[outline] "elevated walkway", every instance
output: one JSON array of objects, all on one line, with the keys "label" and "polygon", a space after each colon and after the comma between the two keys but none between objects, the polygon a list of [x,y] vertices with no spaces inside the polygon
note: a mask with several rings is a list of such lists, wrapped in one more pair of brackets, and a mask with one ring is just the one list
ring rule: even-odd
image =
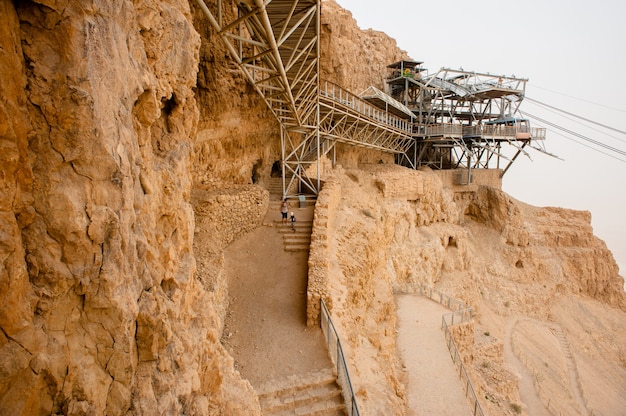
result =
[{"label": "elevated walkway", "polygon": [[[533,137],[532,132],[509,134],[506,130],[484,127],[485,121],[518,113],[519,106],[524,96],[526,79],[444,68],[432,75],[422,76],[421,62],[403,61],[390,65],[394,75],[386,80],[391,89],[390,96],[373,87],[361,97],[319,79],[321,0],[246,0],[237,2],[236,10],[219,0],[210,7],[202,0],[195,0],[251,84],[266,103],[281,125],[282,175],[283,179],[283,196],[289,196],[293,184],[297,182],[299,190],[316,194],[321,186],[320,158],[333,150],[336,143],[344,143],[396,154],[396,162],[416,169],[418,165],[443,166],[442,160],[447,160],[446,165],[469,168],[488,167],[494,154],[499,167],[500,158],[510,161],[504,173]],[[501,152],[502,144],[511,144],[516,153],[508,157]],[[404,101],[398,100],[394,94],[401,94]],[[442,152],[443,148],[451,149],[448,153]],[[545,134],[536,130],[537,137]],[[452,158],[461,157],[455,163]],[[464,127],[474,128],[467,132]],[[446,126],[447,121],[455,127]]]},{"label": "elevated walkway", "polygon": [[[320,187],[319,158],[332,150],[336,141],[398,154],[406,152],[412,139],[410,122],[381,110],[337,86],[321,85],[319,69],[320,0],[247,0],[237,2],[236,14],[230,7],[230,3],[224,4],[220,1],[210,7],[202,0],[196,2],[247,78],[269,107],[281,126],[281,145],[283,157],[283,175],[298,181],[311,192],[316,193]],[[317,164],[316,175],[308,168]],[[287,185],[282,193],[288,196]]]}]

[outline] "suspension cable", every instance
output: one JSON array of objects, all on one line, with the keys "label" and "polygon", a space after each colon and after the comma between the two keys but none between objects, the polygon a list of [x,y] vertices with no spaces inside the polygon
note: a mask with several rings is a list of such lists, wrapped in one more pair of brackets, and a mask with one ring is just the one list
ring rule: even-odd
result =
[{"label": "suspension cable", "polygon": [[565,128],[529,113],[520,111],[524,115],[534,119],[540,122],[560,130],[571,135],[579,138],[588,142],[624,156],[626,156],[626,151],[621,150],[590,138],[581,134]]},{"label": "suspension cable", "polygon": [[580,119],[585,121],[599,126],[619,133],[626,135],[626,131],[620,130],[592,120],[583,117],[569,112],[550,105],[544,103],[526,96],[525,99],[532,102],[543,106],[563,113]]},{"label": "suspension cable", "polygon": [[626,138],[621,138],[607,132],[591,126],[587,124],[580,120],[574,119],[576,118],[565,116],[567,115],[559,114],[558,112],[551,109],[542,107],[539,105],[532,103],[532,104],[537,106],[542,109],[550,112],[566,119],[573,122],[590,129],[594,131],[621,142],[626,143]]},{"label": "suspension cable", "polygon": [[626,113],[626,110],[611,106],[599,103],[578,97],[566,94],[533,84],[532,85],[533,88],[536,88],[553,93],[559,95],[577,100],[591,104],[609,109],[620,112]]}]

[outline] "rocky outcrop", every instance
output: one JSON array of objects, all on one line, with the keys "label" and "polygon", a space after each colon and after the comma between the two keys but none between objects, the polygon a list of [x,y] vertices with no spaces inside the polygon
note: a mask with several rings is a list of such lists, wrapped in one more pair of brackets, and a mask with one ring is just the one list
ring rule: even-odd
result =
[{"label": "rocky outcrop", "polygon": [[374,86],[382,90],[384,86],[384,78],[387,74],[387,65],[402,59],[410,59],[406,52],[399,49],[395,40],[384,33],[370,29],[361,30],[349,11],[341,7],[333,0],[322,0],[321,29],[321,79],[335,83],[352,92],[358,94],[370,86]]},{"label": "rocky outcrop", "polygon": [[188,2],[66,1],[11,2],[0,1],[3,17],[0,122],[2,171],[0,296],[2,300],[0,348],[0,406],[5,414],[206,414],[227,411],[255,414],[259,405],[248,383],[242,382],[233,369],[232,360],[219,344],[219,320],[212,295],[196,278],[196,263],[193,250],[194,218],[191,203],[193,140],[200,116],[195,93],[201,39],[194,28]]},{"label": "rocky outcrop", "polygon": [[[562,209],[532,207],[515,200],[497,188],[481,184],[477,178],[471,187],[450,186],[445,174],[428,170],[414,171],[390,165],[370,165],[358,170],[334,169],[318,199],[309,259],[308,322],[313,325],[318,319],[317,302],[323,297],[341,334],[359,402],[366,414],[376,414],[390,408],[400,415],[405,404],[398,358],[389,352],[395,349],[395,315],[394,290],[419,293],[419,285],[433,286],[475,307],[477,321],[475,332],[462,334],[460,345],[473,378],[485,400],[482,406],[495,414],[513,414],[518,405],[515,378],[503,360],[504,321],[509,317],[522,316],[542,320],[547,326],[557,321],[577,342],[571,344],[575,354],[594,356],[584,365],[595,368],[593,376],[581,374],[581,384],[593,385],[592,378],[605,371],[604,377],[623,378],[623,369],[607,370],[610,362],[621,362],[625,351],[616,347],[625,337],[614,332],[601,339],[593,336],[626,317],[626,298],[615,261],[603,242],[592,234],[589,213]],[[613,385],[603,393],[619,402],[622,388]],[[561,309],[564,301],[579,305],[565,315]],[[603,313],[586,305],[596,302],[605,304]],[[598,342],[607,353],[603,358],[595,353]],[[586,330],[581,330],[573,316],[586,322]],[[591,408],[600,408],[603,401],[596,401]],[[486,174],[486,184],[492,181]]]},{"label": "rocky outcrop", "polygon": [[[272,165],[280,159],[280,133],[278,123],[260,96],[246,80],[244,76],[228,53],[218,34],[214,32],[206,18],[199,8],[194,7],[193,22],[195,28],[202,37],[198,67],[198,78],[195,90],[199,105],[200,117],[193,145],[193,162],[191,168],[195,184],[199,187],[220,187],[232,184],[260,184],[268,187]],[[225,12],[235,13],[234,3],[232,9],[224,7]]]},{"label": "rocky outcrop", "polygon": [[[110,414],[260,414],[259,402],[249,383],[234,369],[233,360],[219,342],[228,293],[223,271],[223,248],[257,225],[267,208],[266,186],[273,164],[280,159],[279,128],[267,107],[245,80],[193,2],[182,0],[0,1],[0,98],[0,372],[0,408],[7,414]],[[501,320],[516,313],[555,320],[568,331],[572,353],[579,361],[596,363],[579,376],[583,389],[611,391],[611,386],[590,381],[589,374],[613,376],[612,363],[624,359],[623,338],[606,335],[590,341],[603,327],[620,334],[624,302],[616,266],[604,244],[592,235],[588,213],[529,207],[500,192],[496,177],[476,181],[484,186],[454,188],[454,178],[428,171],[415,172],[391,166],[393,155],[337,145],[335,159],[346,168],[332,171],[332,161],[322,162],[330,174],[318,202],[310,262],[310,305],[324,297],[343,330],[348,361],[361,364],[355,376],[358,397],[372,414],[404,411],[405,398],[395,354],[393,289],[423,283],[440,286],[478,309],[478,333],[489,327],[495,340]],[[322,2],[322,77],[358,93],[369,85],[380,86],[386,65],[406,56],[387,35],[369,30],[361,33],[350,15],[331,0]],[[475,366],[493,356],[497,365],[499,348],[495,343],[471,350]],[[503,374],[486,374],[484,388],[504,404],[507,393],[491,382]],[[372,163],[365,171],[350,169]],[[317,311],[312,309],[309,318],[314,323]]]}]

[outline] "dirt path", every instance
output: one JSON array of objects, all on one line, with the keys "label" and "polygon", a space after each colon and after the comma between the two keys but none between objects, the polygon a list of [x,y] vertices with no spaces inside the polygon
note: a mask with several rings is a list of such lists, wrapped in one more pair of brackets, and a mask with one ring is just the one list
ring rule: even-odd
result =
[{"label": "dirt path", "polygon": [[[525,405],[527,413],[533,415],[548,415],[553,414],[546,407],[538,395],[537,390],[533,382],[533,377],[527,368],[513,352],[512,337],[516,327],[521,322],[532,322],[543,327],[548,327],[544,322],[522,317],[515,317],[510,319],[507,323],[505,331],[504,354],[505,361],[511,368],[511,370],[519,376],[519,384],[520,398]],[[577,406],[581,415],[585,416],[589,415],[589,413],[580,383],[577,367],[572,354],[566,337],[561,327],[555,323],[551,323],[550,326],[559,343],[560,351],[567,365],[568,379],[567,385],[563,385],[567,390],[573,401],[571,403],[574,408]]]},{"label": "dirt path", "polygon": [[[282,239],[272,222],[280,217],[278,210],[270,210],[263,225],[229,246],[225,253],[225,260],[229,286],[229,305],[222,342],[235,360],[235,367],[256,387],[265,381],[292,375],[303,374],[332,366],[320,328],[306,328],[306,285],[308,252],[289,253],[284,251]],[[293,208],[297,218],[304,219],[312,214],[312,207],[304,208]]]},{"label": "dirt path", "polygon": [[464,395],[462,385],[450,356],[441,327],[441,320],[442,314],[450,312],[446,308],[419,295],[400,295],[396,297],[397,303],[398,329],[397,348],[408,374],[408,401],[411,415],[471,415],[468,402]]},{"label": "dirt path", "polygon": [[521,401],[524,403],[526,413],[535,416],[549,416],[550,414],[538,396],[532,380],[532,376],[524,365],[514,353],[512,346],[512,334],[515,327],[519,320],[519,317],[513,317],[507,322],[505,330],[504,355],[504,361],[508,364],[511,371],[519,377],[519,392]]}]

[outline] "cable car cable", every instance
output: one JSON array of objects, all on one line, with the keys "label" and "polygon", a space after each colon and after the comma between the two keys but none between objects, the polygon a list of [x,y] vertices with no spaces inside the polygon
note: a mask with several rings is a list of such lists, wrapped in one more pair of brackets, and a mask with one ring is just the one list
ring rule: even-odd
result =
[{"label": "cable car cable", "polygon": [[519,111],[524,115],[534,119],[548,125],[558,129],[569,134],[606,149],[622,155],[626,156],[626,151],[621,150],[617,148],[607,145],[601,142],[597,141],[578,133],[541,118],[533,115],[527,112]]},{"label": "cable car cable", "polygon": [[540,104],[530,103],[538,106],[542,109],[558,115],[568,120],[590,129],[599,133],[607,136],[623,143],[626,143],[626,139],[622,139],[606,132],[593,127],[573,118],[568,117],[562,114],[560,114],[556,111],[549,109],[551,108],[542,107]]},{"label": "cable car cable", "polygon": [[555,110],[569,115],[586,121],[593,124],[597,125],[610,130],[626,135],[626,131],[623,131],[594,121],[572,113],[544,103],[526,96],[525,99],[530,101],[544,106]]},{"label": "cable car cable", "polygon": [[573,96],[556,91],[543,87],[539,86],[535,84],[532,84],[532,87],[547,91],[556,94],[570,98],[572,98],[580,101],[585,102],[610,109],[613,110],[621,112],[626,113],[626,110],[615,107],[610,106],[603,104],[598,103],[578,97]]}]

